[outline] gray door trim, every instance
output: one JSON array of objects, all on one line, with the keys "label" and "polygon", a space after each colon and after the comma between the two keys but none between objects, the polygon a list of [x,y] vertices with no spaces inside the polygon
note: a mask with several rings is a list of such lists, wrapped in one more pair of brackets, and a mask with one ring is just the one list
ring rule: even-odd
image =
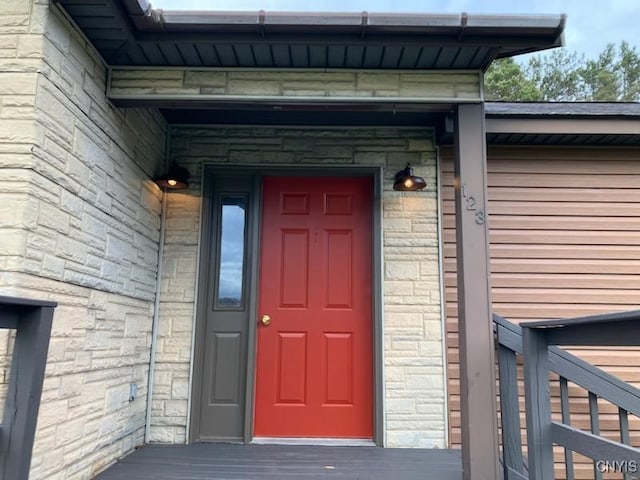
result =
[{"label": "gray door trim", "polygon": [[[202,393],[202,375],[204,351],[204,333],[206,325],[207,295],[203,292],[207,291],[208,281],[208,269],[198,266],[196,310],[193,340],[193,349],[192,358],[193,365],[191,377],[191,394],[187,443],[192,443],[198,440],[200,435],[200,417]],[[210,221],[212,205],[211,198],[212,183],[210,175],[203,175],[201,211],[201,222],[198,259],[201,265],[207,265],[210,257],[211,235],[210,231],[212,226]]]},{"label": "gray door trim", "polygon": [[[254,210],[252,230],[255,234],[249,242],[251,263],[249,267],[250,281],[249,303],[250,317],[249,326],[247,338],[248,347],[245,408],[244,443],[250,443],[253,438],[253,426],[256,364],[257,296],[258,286],[262,177],[266,175],[294,176],[370,176],[373,181],[372,230],[372,251],[374,252],[372,269],[373,353],[374,390],[372,394],[374,399],[374,441],[379,447],[384,445],[384,388],[383,365],[384,359],[383,316],[383,247],[382,216],[383,166],[343,166],[309,165],[302,166],[280,165],[273,166],[261,165],[237,165],[206,163],[203,167],[203,191],[202,226],[200,244],[200,262],[208,262],[210,257],[212,178],[216,175],[254,176],[254,192],[252,206]],[[194,352],[194,372],[191,390],[192,400],[191,404],[190,443],[197,440],[199,431],[201,395],[201,381],[204,346],[203,332],[205,323],[206,301],[204,294],[208,280],[205,273],[205,269],[201,268],[198,280],[200,285],[197,305]]]}]

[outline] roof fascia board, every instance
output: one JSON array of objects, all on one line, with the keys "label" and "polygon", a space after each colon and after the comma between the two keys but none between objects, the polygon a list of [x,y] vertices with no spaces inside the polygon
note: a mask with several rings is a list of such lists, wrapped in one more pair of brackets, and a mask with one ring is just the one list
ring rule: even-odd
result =
[{"label": "roof fascia board", "polygon": [[536,118],[486,118],[486,129],[488,134],[521,134],[576,135],[640,135],[640,118],[632,119],[588,118],[577,118],[551,119],[543,116]]},{"label": "roof fascia board", "polygon": [[250,42],[259,37],[270,43],[294,43],[298,42],[330,44],[343,43],[346,36],[351,44],[416,45],[444,45],[455,47],[474,45],[498,49],[497,57],[506,57],[564,45],[563,32],[566,20],[566,15],[513,15],[509,16],[454,14],[429,15],[421,14],[337,13],[305,12],[250,12],[174,11],[152,10],[134,22],[137,28],[135,35],[138,40],[144,42],[175,41],[219,41]]},{"label": "roof fascia board", "polygon": [[160,14],[151,18],[159,18],[165,28],[175,25],[200,25],[204,27],[220,25],[309,26],[313,25],[331,27],[342,25],[395,28],[404,29],[408,27],[414,27],[423,31],[449,29],[515,31],[525,29],[545,30],[549,34],[564,26],[566,15],[503,15],[447,14],[387,14],[364,12],[327,13],[317,12],[285,12],[189,11],[155,10]]}]

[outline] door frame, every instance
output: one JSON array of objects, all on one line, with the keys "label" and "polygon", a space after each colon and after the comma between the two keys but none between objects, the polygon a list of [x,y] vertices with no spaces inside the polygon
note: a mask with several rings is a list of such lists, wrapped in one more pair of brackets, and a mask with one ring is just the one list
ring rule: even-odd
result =
[{"label": "door frame", "polygon": [[274,166],[250,164],[241,166],[217,163],[204,163],[202,173],[202,199],[196,313],[191,361],[192,367],[188,429],[188,442],[198,441],[201,403],[201,377],[203,372],[204,334],[207,308],[207,293],[209,289],[209,269],[201,267],[211,263],[214,254],[211,250],[212,238],[217,232],[212,232],[213,182],[216,175],[247,177],[253,177],[253,187],[250,205],[254,213],[249,227],[252,234],[248,241],[247,256],[250,262],[247,266],[249,314],[246,384],[243,443],[252,442],[255,408],[256,359],[257,343],[258,293],[260,231],[262,203],[262,178],[267,175],[288,176],[347,176],[371,177],[373,182],[372,200],[372,250],[373,254],[372,279],[373,399],[374,403],[373,440],[377,446],[384,446],[384,381],[383,362],[384,348],[383,325],[383,233],[382,196],[383,166],[334,165]]}]

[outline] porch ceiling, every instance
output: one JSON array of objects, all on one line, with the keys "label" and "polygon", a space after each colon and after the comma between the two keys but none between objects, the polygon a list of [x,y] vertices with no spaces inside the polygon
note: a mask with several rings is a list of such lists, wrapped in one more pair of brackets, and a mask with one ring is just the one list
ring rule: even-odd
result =
[{"label": "porch ceiling", "polygon": [[463,69],[485,70],[494,59],[547,49],[562,45],[562,34],[565,23],[565,15],[503,16],[457,14],[453,15],[342,13],[222,12],[218,11],[196,12],[166,11],[155,9],[145,0],[54,0],[80,28],[109,65],[130,66],[164,66],[274,68],[422,69],[458,70]]}]

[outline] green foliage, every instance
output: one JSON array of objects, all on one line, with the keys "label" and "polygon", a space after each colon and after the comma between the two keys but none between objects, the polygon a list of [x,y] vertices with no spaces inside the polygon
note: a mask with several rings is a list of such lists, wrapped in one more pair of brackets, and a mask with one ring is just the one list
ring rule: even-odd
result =
[{"label": "green foliage", "polygon": [[513,58],[506,58],[495,61],[485,76],[485,92],[489,100],[499,100],[517,98],[522,101],[538,101],[543,99],[540,91],[535,82],[531,79],[527,79],[523,71]]},{"label": "green foliage", "polygon": [[640,52],[625,41],[617,47],[610,43],[596,59],[587,59],[582,55],[563,49],[554,50],[551,54],[532,56],[524,67],[510,58],[499,60],[493,63],[485,75],[485,94],[487,99],[503,101],[561,101],[640,102]]},{"label": "green foliage", "polygon": [[640,52],[634,47],[629,46],[628,42],[622,42],[619,51],[619,66],[621,70],[619,74],[621,85],[621,100],[627,102],[640,101]]},{"label": "green foliage", "polygon": [[576,101],[580,100],[581,94],[581,80],[578,72],[581,65],[584,61],[584,57],[580,57],[575,53],[570,52],[564,49],[553,50],[549,56],[535,56],[531,58],[525,70],[527,77],[532,79],[540,90],[544,101]]}]

